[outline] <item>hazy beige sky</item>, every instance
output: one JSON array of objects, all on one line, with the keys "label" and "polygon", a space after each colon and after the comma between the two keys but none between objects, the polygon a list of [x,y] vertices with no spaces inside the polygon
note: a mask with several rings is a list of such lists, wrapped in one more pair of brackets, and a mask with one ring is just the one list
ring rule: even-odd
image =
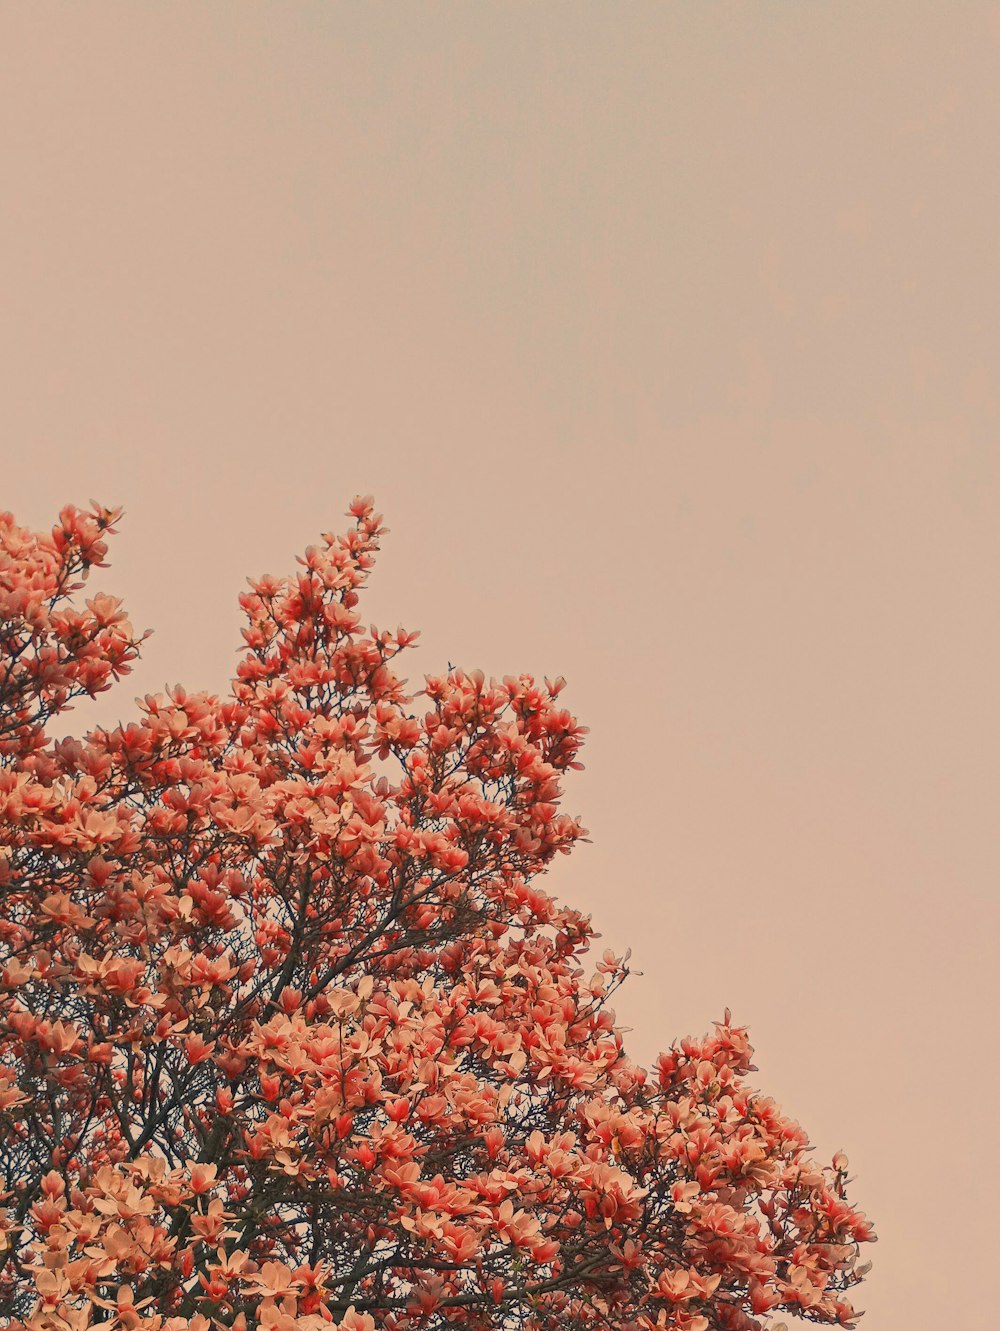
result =
[{"label": "hazy beige sky", "polygon": [[288,571],[298,550],[338,524],[352,494],[373,491],[392,531],[367,602],[372,618],[424,629],[416,667],[565,673],[568,703],[591,728],[587,764],[567,796],[594,839],[556,870],[554,887],[592,910],[610,945],[631,947],[639,970],[618,1008],[642,1057],[731,1009],[756,1038],[760,1082],[807,1125],[825,1158],[842,1145],[881,1237],[865,1297],[867,1331],[993,1331],[987,1271],[995,1264],[998,862],[998,471],[1000,7],[960,0],[763,0],[759,3],[152,3],[65,5],[0,3],[0,507],[47,526],[62,503],[96,497],[128,508],[106,585],[125,596],[137,625],[155,627],[140,673],[73,725],[128,714],[133,695],[171,683],[224,688],[238,642],[237,595],[247,574]]}]

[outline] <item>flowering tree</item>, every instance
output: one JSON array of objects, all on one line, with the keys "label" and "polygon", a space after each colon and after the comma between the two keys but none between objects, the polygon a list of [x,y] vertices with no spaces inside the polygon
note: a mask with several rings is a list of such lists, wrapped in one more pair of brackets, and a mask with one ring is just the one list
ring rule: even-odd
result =
[{"label": "flowering tree", "polygon": [[174,691],[144,700],[138,720],[79,738],[52,739],[49,719],[128,672],[141,646],[116,598],[78,599],[91,567],[101,566],[118,511],[65,509],[51,535],[32,534],[0,515],[0,1325],[37,1331],[80,1331],[94,1325],[155,1330],[443,1331],[446,1327],[576,1331],[594,1328],[750,1331],[785,1313],[850,1326],[859,1247],[873,1232],[845,1197],[845,1160],[818,1168],[801,1129],[746,1084],[752,1049],[727,1014],[708,1037],[675,1043],[648,1072],[628,1059],[607,1000],[628,972],[624,959],[588,960],[591,922],[538,886],[540,872],[585,833],[559,806],[563,774],[577,763],[583,730],[558,699],[564,681],[486,680],[479,671],[426,678],[418,710],[396,673],[396,658],[416,635],[363,628],[357,601],[384,529],[367,498],[351,505],[352,528],[308,550],[295,577],[258,579],[243,597],[246,649],[228,698]]}]

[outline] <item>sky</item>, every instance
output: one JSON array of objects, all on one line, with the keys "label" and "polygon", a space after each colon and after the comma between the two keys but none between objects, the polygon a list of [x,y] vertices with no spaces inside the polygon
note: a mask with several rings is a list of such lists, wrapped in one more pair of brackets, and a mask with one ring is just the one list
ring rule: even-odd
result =
[{"label": "sky", "polygon": [[246,576],[293,571],[295,554],[344,522],[351,496],[373,492],[391,530],[364,604],[375,622],[423,630],[410,678],[446,666],[567,676],[565,701],[592,731],[565,801],[593,838],[549,874],[551,890],[591,911],[607,946],[631,949],[635,970],[616,1007],[637,1058],[709,1026],[727,1007],[752,1030],[760,1085],[806,1126],[822,1159],[843,1147],[880,1237],[860,1303],[868,1331],[994,1328],[987,1274],[995,1260],[998,870],[1000,451],[998,444],[1000,9],[970,0],[475,3],[11,3],[0,5],[0,508],[45,529],[63,504],[96,498],[127,510],[100,585],[124,597],[137,628],[154,627],[140,669],[115,692],[72,715],[73,729],[132,716],[133,697],[175,683],[223,691],[235,664]]}]

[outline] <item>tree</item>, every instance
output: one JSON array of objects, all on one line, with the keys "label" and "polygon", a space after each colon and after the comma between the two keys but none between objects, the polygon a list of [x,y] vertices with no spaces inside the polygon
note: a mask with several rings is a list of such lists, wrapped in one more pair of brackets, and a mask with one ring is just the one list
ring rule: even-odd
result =
[{"label": "tree", "polygon": [[142,701],[138,720],[76,738],[52,738],[49,719],[129,673],[141,644],[115,597],[78,598],[91,568],[102,566],[118,510],[65,508],[50,535],[33,534],[0,516],[0,1187],[0,1322],[9,1327],[61,1331],[86,1327],[378,1331],[609,1328],[750,1331],[782,1312],[849,1326],[859,1250],[873,1230],[845,1198],[846,1160],[818,1168],[801,1129],[747,1084],[752,1048],[728,1014],[706,1038],[676,1042],[648,1072],[627,1058],[608,1000],[628,973],[627,958],[590,959],[590,919],[546,894],[537,879],[556,853],[570,851],[586,830],[558,808],[564,774],[577,766],[584,730],[559,701],[564,680],[492,679],[457,669],[426,679],[418,710],[396,673],[396,658],[417,635],[364,629],[356,605],[384,529],[369,499],[355,500],[350,530],[308,550],[294,578],[261,577],[242,598],[246,647],[228,698],[175,690]]}]

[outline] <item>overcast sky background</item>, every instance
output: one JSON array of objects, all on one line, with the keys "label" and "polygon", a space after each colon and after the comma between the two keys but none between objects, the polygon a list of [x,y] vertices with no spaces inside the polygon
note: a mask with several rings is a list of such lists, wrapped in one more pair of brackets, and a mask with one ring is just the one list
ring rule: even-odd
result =
[{"label": "overcast sky background", "polygon": [[986,1331],[996,1326],[987,1273],[996,1260],[998,665],[998,175],[1000,8],[961,0],[503,4],[187,3],[57,4],[0,4],[0,505],[36,527],[92,496],[128,509],[103,586],[125,596],[137,626],[156,628],[139,672],[72,724],[130,716],[133,696],[173,682],[224,689],[239,641],[238,595],[248,574],[290,571],[297,551],[338,524],[353,494],[373,491],[392,531],[366,603],[374,620],[424,630],[414,673],[446,665],[567,675],[567,702],[593,731],[567,800],[594,838],[551,874],[552,887],[592,911],[610,946],[631,947],[638,970],[617,1008],[641,1057],[732,1009],[757,1043],[758,1082],[806,1124],[824,1159],[843,1146],[881,1237],[863,1296],[868,1331]]}]

